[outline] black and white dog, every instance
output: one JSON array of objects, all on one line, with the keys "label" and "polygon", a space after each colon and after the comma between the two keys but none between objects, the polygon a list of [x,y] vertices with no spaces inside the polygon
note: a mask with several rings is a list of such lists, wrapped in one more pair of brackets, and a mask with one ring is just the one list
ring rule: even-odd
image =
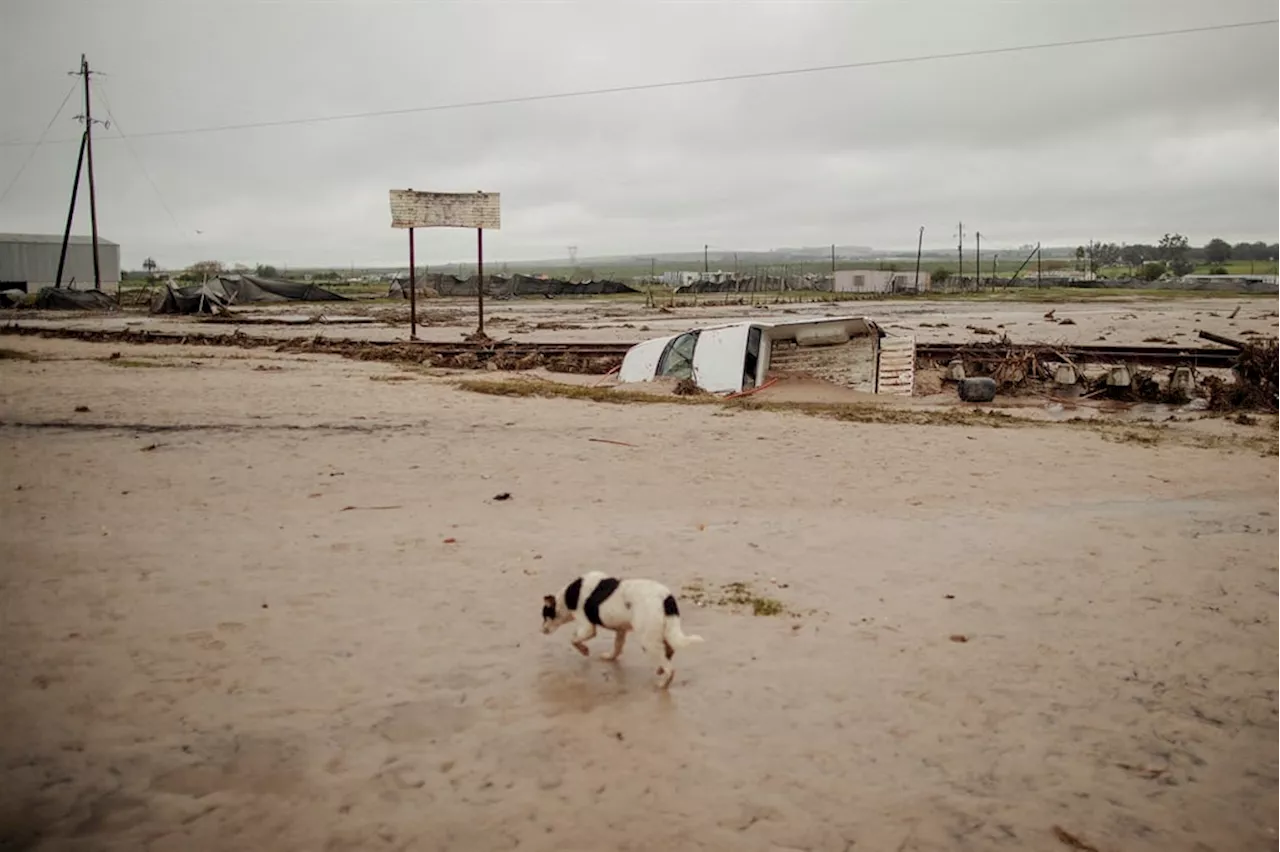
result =
[{"label": "black and white dog", "polygon": [[669,685],[675,673],[670,662],[676,649],[704,641],[700,636],[683,634],[676,599],[666,587],[655,581],[644,579],[618,579],[594,570],[574,580],[557,594],[544,596],[542,613],[544,634],[550,634],[566,623],[577,622],[571,643],[584,656],[590,655],[586,643],[596,635],[597,626],[614,631],[614,645],[612,651],[601,654],[601,660],[616,661],[622,652],[628,632],[635,632],[643,650],[657,665],[658,685],[663,688]]}]

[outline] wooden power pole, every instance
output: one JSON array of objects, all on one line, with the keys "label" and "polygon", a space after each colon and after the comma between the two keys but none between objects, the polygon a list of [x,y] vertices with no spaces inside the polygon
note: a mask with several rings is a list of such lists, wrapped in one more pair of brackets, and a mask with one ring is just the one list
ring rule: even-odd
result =
[{"label": "wooden power pole", "polygon": [[92,128],[95,121],[92,117],[90,85],[92,74],[86,56],[82,53],[80,68],[71,75],[83,77],[84,113],[81,117],[84,128],[73,188],[55,283],[55,287],[60,287],[75,209],[82,166],[87,164],[95,289],[101,289],[101,273],[98,226],[96,211],[96,189],[93,163]]}]

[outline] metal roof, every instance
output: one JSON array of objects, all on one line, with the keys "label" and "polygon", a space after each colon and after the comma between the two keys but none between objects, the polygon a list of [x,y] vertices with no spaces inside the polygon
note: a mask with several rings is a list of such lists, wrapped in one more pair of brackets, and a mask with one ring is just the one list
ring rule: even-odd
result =
[{"label": "metal roof", "polygon": [[[51,244],[60,245],[63,239],[62,234],[32,234],[0,233],[0,243]],[[92,236],[71,235],[68,242],[75,245],[87,245],[92,244]],[[99,245],[112,246],[119,246],[115,242],[99,237]]]}]

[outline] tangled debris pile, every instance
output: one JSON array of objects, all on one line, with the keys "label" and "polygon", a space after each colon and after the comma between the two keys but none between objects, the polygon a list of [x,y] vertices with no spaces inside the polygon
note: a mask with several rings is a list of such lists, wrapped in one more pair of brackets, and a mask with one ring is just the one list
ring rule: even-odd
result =
[{"label": "tangled debris pile", "polygon": [[1004,338],[967,344],[944,365],[934,365],[944,380],[962,386],[968,378],[983,377],[994,380],[1002,396],[1034,396],[1063,393],[1084,398],[1103,397],[1117,401],[1184,405],[1199,397],[1198,405],[1216,411],[1239,410],[1277,411],[1277,343],[1275,339],[1238,342],[1210,336],[1215,342],[1230,343],[1236,351],[1230,377],[1226,376],[1228,361],[1216,365],[1216,370],[1199,366],[1191,352],[1181,366],[1142,369],[1117,352],[1115,358],[1072,358],[1076,351],[1050,345],[1017,345]]},{"label": "tangled debris pile", "polygon": [[1245,342],[1240,349],[1237,364],[1233,371],[1235,382],[1230,382],[1217,377],[1209,377],[1203,382],[1208,394],[1209,409],[1218,411],[1247,409],[1276,412],[1280,401],[1278,396],[1277,375],[1280,370],[1280,343],[1275,339]]},{"label": "tangled debris pile", "polygon": [[[528,347],[513,347],[498,341],[477,347],[458,350],[442,349],[414,343],[375,344],[349,340],[337,340],[318,336],[313,338],[289,340],[276,347],[276,352],[338,354],[355,360],[418,364],[424,366],[453,369],[484,369],[492,371],[522,371],[543,367],[554,372],[602,375],[616,368],[620,359],[610,356],[578,355],[570,351],[549,355],[535,349],[531,351]],[[482,343],[474,338],[468,343]]]}]

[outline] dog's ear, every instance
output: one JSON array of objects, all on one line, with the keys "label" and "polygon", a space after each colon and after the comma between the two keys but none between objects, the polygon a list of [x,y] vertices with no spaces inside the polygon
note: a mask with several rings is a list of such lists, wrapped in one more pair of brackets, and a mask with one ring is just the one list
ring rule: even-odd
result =
[{"label": "dog's ear", "polygon": [[551,595],[546,595],[543,600],[545,605],[550,606],[555,606],[555,597]]}]

